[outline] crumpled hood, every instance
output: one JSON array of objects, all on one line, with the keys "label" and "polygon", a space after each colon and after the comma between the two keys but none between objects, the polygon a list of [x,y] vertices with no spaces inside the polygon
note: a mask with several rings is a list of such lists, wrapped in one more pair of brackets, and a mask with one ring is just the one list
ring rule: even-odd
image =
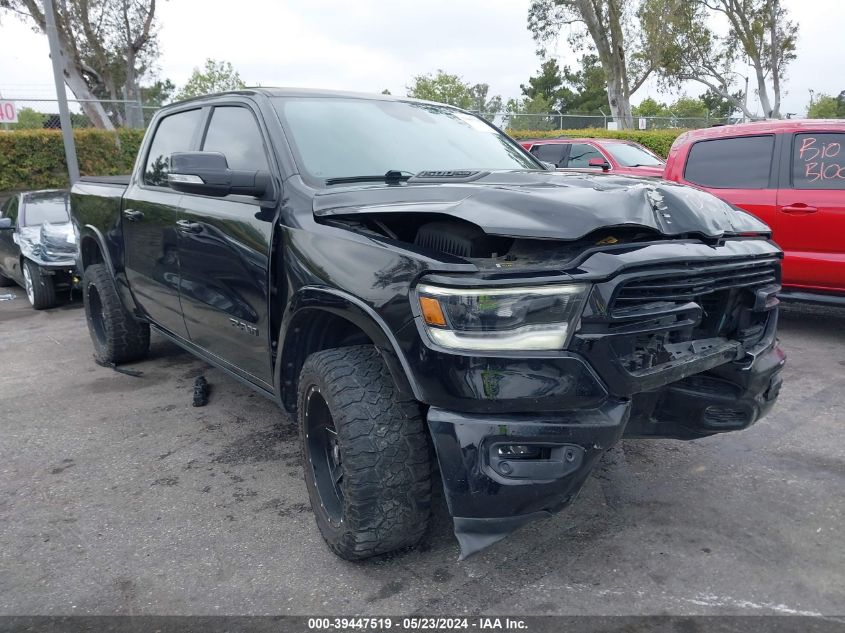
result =
[{"label": "crumpled hood", "polygon": [[469,182],[445,182],[427,183],[416,178],[404,184],[390,185],[382,184],[328,189],[315,195],[313,210],[316,217],[370,213],[409,213],[418,212],[446,214],[475,224],[491,235],[528,238],[576,240],[600,228],[627,226],[650,228],[668,236],[698,234],[712,238],[745,233],[770,234],[769,228],[753,216],[732,206],[709,193],[667,181],[620,176],[530,171],[503,171],[488,173]]},{"label": "crumpled hood", "polygon": [[45,224],[38,226],[22,227],[17,235],[18,244],[24,256],[35,261],[45,262],[66,261],[74,259],[77,249],[76,239],[71,222]]}]

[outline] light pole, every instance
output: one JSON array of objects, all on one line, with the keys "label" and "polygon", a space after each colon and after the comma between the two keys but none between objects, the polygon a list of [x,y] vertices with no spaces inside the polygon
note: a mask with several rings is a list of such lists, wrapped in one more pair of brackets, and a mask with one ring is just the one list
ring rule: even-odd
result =
[{"label": "light pole", "polygon": [[62,132],[69,179],[71,187],[79,178],[79,170],[66,95],[62,67],[62,63],[55,18],[53,0],[44,0],[44,11],[46,26],[58,103],[61,128]]}]

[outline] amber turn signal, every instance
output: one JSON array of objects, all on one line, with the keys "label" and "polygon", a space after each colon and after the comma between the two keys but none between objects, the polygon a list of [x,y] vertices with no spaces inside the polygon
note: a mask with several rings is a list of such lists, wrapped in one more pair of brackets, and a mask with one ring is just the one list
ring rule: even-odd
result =
[{"label": "amber turn signal", "polygon": [[428,325],[441,327],[446,326],[446,321],[439,302],[437,299],[423,296],[419,299],[423,317],[425,321]]}]

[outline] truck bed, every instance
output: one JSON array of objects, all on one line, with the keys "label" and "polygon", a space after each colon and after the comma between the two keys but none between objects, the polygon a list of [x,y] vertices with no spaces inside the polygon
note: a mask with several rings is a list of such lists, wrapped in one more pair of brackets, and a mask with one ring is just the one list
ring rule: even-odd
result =
[{"label": "truck bed", "polygon": [[[121,216],[123,195],[129,182],[130,176],[95,176],[80,178],[71,189],[71,204],[73,221],[79,228],[88,227],[101,236],[108,260],[119,269],[122,265],[122,227]],[[83,239],[80,245],[83,260],[87,251]]]},{"label": "truck bed", "polygon": [[102,184],[127,187],[130,181],[131,175],[127,174],[125,175],[101,176],[85,176],[80,178],[78,182]]}]

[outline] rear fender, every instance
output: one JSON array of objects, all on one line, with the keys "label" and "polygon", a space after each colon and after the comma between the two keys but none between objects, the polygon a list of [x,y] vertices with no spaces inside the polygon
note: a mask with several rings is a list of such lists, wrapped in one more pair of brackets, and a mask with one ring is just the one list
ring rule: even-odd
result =
[{"label": "rear fender", "polygon": [[79,246],[77,254],[77,268],[81,276],[86,267],[93,264],[102,263],[107,267],[114,282],[122,303],[129,312],[136,315],[140,314],[139,310],[129,289],[125,274],[116,268],[112,254],[107,247],[107,243],[102,233],[97,227],[90,225],[76,226],[79,236]]}]

